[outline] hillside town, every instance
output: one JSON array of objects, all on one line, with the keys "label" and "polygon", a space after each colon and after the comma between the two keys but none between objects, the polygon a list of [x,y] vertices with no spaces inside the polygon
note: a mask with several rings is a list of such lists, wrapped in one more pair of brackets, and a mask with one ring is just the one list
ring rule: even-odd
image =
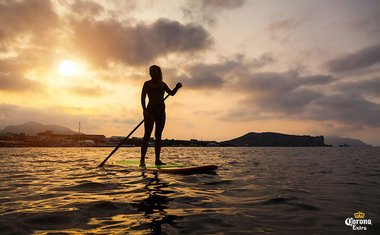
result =
[{"label": "hillside town", "polygon": [[[23,133],[0,133],[0,147],[115,147],[126,137],[120,136],[113,136],[108,138],[104,135],[90,134],[79,133],[75,134],[57,134],[50,130],[39,133],[35,136],[30,136]],[[162,146],[202,146],[206,147],[221,146],[215,141],[201,141],[194,139],[186,140],[164,139],[162,142]],[[123,143],[122,147],[130,147],[141,146],[142,138],[132,137]],[[149,145],[154,147],[154,138],[150,138]]]},{"label": "hillside town", "polygon": [[[142,143],[142,138],[138,137],[133,137],[123,141],[126,138],[123,136],[115,136],[107,137],[101,134],[86,134],[81,131],[80,124],[77,132],[63,126],[55,125],[46,125],[31,121],[20,125],[7,126],[0,131],[0,147],[117,147],[123,140],[122,147],[139,147]],[[334,137],[315,136],[303,135],[293,135],[269,132],[255,133],[257,132],[251,132],[236,138],[219,142],[215,141],[208,141],[198,140],[194,138],[188,140],[162,139],[162,146],[197,147],[217,147],[221,146],[248,147],[306,147],[326,146],[347,147],[373,147],[357,139]],[[154,146],[154,138],[150,138],[149,146]]]}]

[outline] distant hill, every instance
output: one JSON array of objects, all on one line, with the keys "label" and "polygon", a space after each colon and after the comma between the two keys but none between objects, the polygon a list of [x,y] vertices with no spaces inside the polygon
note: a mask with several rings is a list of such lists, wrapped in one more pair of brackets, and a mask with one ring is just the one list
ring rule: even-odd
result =
[{"label": "distant hill", "polygon": [[2,130],[0,130],[0,133],[7,133],[7,132],[20,134],[18,133],[24,133],[27,135],[32,136],[36,136],[38,133],[50,130],[57,134],[74,134],[78,133],[68,128],[58,125],[46,125],[35,122],[30,121],[21,125],[11,125],[6,127]]},{"label": "distant hill", "polygon": [[346,138],[339,137],[335,136],[326,136],[325,140],[326,144],[333,145],[333,146],[346,145],[353,147],[372,147],[372,145],[369,145],[365,143],[358,139]]},{"label": "distant hill", "polygon": [[270,132],[258,133],[251,132],[239,137],[231,140],[220,142],[221,145],[226,146],[286,146],[301,147],[306,146],[304,147],[317,146],[326,146],[324,142],[324,136],[311,137],[313,136],[306,136],[290,135]]}]

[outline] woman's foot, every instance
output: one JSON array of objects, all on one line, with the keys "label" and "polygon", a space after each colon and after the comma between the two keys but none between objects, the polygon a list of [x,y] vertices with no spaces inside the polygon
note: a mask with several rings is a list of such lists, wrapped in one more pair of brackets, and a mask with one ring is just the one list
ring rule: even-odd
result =
[{"label": "woman's foot", "polygon": [[167,164],[162,162],[162,161],[159,160],[155,162],[155,165],[165,165]]},{"label": "woman's foot", "polygon": [[138,166],[142,167],[146,167],[145,163],[144,162],[140,162],[140,165]]}]

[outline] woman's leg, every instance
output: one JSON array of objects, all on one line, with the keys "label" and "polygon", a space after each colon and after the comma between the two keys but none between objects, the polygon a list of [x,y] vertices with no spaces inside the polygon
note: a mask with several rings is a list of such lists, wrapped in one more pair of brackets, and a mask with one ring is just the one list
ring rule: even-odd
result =
[{"label": "woman's leg", "polygon": [[165,124],[166,119],[166,115],[165,112],[162,112],[158,117],[156,120],[155,135],[155,164],[158,165],[163,165],[164,163],[160,161],[160,155],[162,138],[162,134]]},{"label": "woman's leg", "polygon": [[145,166],[145,157],[148,147],[149,141],[153,128],[154,122],[152,118],[146,117],[144,123],[144,129],[145,131],[141,148],[141,153],[140,166]]}]

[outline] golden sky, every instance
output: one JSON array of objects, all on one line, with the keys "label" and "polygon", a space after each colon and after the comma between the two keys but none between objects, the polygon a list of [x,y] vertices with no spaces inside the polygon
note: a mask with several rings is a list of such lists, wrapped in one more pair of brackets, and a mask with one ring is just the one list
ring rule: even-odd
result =
[{"label": "golden sky", "polygon": [[[376,0],[289,1],[221,0],[166,0],[158,1],[132,0],[74,1],[52,0],[20,1],[0,0],[0,129],[8,125],[21,124],[28,121],[35,121],[45,124],[58,124],[77,130],[79,120],[85,133],[125,136],[142,120],[140,97],[143,82],[149,79],[148,69],[153,63],[161,66],[165,82],[173,89],[177,82],[183,82],[183,86],[176,96],[167,99],[167,121],[163,138],[218,140],[226,140],[251,132],[263,132],[267,131],[291,134],[328,135],[357,138],[374,145],[380,145],[380,40],[380,3]],[[59,70],[62,61],[68,61],[76,67],[68,75]],[[142,136],[142,127],[134,136]]]}]

